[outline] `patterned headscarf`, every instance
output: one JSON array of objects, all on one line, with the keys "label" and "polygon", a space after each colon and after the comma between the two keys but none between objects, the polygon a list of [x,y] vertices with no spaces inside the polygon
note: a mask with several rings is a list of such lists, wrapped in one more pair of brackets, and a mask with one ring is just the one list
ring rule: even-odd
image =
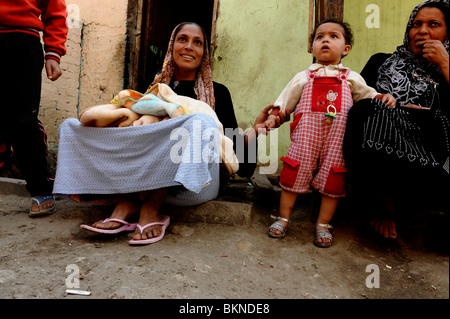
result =
[{"label": "patterned headscarf", "polygon": [[[197,72],[194,89],[198,99],[210,105],[213,110],[215,107],[215,102],[213,85],[207,40],[204,34],[204,52],[202,60]],[[169,43],[168,49],[166,54],[162,71],[156,75],[152,85],[159,83],[164,83],[169,85],[175,72],[176,67],[173,56],[174,41],[177,34],[184,25],[192,24],[197,25],[196,23],[186,22],[180,24],[174,28]]]},{"label": "patterned headscarf", "polygon": [[[428,0],[415,7],[411,14],[408,22],[404,39],[403,45],[399,46],[392,56],[388,58],[380,68],[376,86],[380,92],[391,93],[401,105],[410,104],[414,104],[433,108],[433,105],[439,107],[439,102],[437,92],[437,85],[441,80],[442,74],[438,66],[428,61],[421,56],[415,54],[410,50],[409,37],[409,33],[412,27],[412,23],[417,15],[418,11],[424,7],[438,5],[441,10],[447,10],[447,12],[443,12],[446,17],[448,13],[449,0]],[[447,39],[443,44],[449,53],[449,42]],[[447,24],[447,16],[445,20]]]}]

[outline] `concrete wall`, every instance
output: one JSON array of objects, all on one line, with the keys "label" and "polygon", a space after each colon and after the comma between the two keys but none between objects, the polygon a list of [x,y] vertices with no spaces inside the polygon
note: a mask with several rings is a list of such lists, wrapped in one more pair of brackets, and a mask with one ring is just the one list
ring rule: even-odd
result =
[{"label": "concrete wall", "polygon": [[[229,89],[232,96],[236,114],[240,127],[244,130],[252,126],[256,117],[262,108],[273,103],[286,85],[294,75],[311,64],[312,58],[308,51],[308,32],[309,0],[304,0],[226,0],[221,2],[219,16],[216,29],[217,38],[216,43],[217,47],[214,57],[214,80],[225,84]],[[272,132],[267,141],[274,141],[270,145],[279,146],[271,149],[271,160],[277,160],[286,153],[289,141],[289,125],[285,124],[279,130]],[[260,137],[260,146],[265,146],[264,140]],[[270,154],[267,146],[266,155]]]},{"label": "concrete wall", "polygon": [[355,43],[350,53],[342,62],[356,72],[360,72],[366,63],[370,56],[378,52],[391,53],[395,51],[397,46],[402,45],[408,19],[413,8],[423,1],[419,0],[345,0],[344,11],[344,20],[350,24],[354,33]]},{"label": "concrete wall", "polygon": [[61,65],[64,74],[57,81],[52,82],[47,79],[43,70],[43,84],[40,117],[45,127],[48,137],[49,149],[56,149],[58,143],[57,130],[59,126],[66,118],[77,117],[80,111],[90,106],[107,103],[123,86],[126,32],[127,0],[67,0],[69,33],[67,44],[67,54],[62,58]]}]

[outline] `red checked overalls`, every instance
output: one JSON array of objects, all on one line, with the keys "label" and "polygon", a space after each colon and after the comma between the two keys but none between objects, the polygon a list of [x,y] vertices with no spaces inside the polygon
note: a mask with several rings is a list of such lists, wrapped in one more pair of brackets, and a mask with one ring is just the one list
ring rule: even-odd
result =
[{"label": "red checked overalls", "polygon": [[346,79],[351,70],[346,70],[339,75],[331,77],[317,76],[315,72],[306,70],[309,80],[303,89],[300,101],[295,110],[294,120],[291,124],[291,143],[287,155],[281,159],[284,163],[280,176],[280,184],[283,189],[296,193],[305,193],[312,187],[320,192],[333,198],[345,196],[345,164],[342,151],[343,140],[347,118],[347,114],[353,103],[351,92]]}]

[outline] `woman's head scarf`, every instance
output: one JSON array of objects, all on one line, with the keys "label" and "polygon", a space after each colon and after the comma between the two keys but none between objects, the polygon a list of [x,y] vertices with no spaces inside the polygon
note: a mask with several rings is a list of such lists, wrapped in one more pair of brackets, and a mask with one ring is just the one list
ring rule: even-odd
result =
[{"label": "woman's head scarf", "polygon": [[[447,22],[449,0],[427,0],[414,8],[409,18],[403,43],[384,63],[378,71],[377,88],[380,92],[392,94],[400,105],[413,104],[428,107],[439,106],[439,98],[437,92],[437,83],[441,82],[442,74],[438,66],[428,61],[421,56],[415,54],[410,50],[409,35],[414,20],[419,10],[425,7],[436,6],[441,9],[446,17],[445,21]],[[449,53],[449,42],[447,39],[443,44]]]},{"label": "woman's head scarf", "polygon": [[[208,104],[214,109],[215,107],[215,103],[213,86],[212,75],[210,64],[209,53],[207,41],[205,34],[204,35],[204,52],[202,60],[197,72],[194,89],[198,99]],[[197,25],[196,23],[186,22],[178,25],[173,30],[169,43],[168,49],[166,54],[162,71],[156,75],[152,85],[159,83],[163,83],[169,85],[175,72],[175,63],[173,57],[173,50],[175,38],[178,33],[184,25],[193,24]],[[199,26],[203,30],[203,29]]]}]

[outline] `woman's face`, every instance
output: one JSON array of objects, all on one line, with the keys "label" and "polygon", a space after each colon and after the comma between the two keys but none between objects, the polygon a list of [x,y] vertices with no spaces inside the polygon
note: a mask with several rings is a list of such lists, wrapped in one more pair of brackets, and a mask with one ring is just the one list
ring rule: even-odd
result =
[{"label": "woman's face", "polygon": [[423,42],[426,40],[437,40],[444,42],[448,38],[447,33],[447,27],[445,23],[445,19],[444,15],[440,9],[432,7],[425,7],[419,10],[412,24],[412,28],[409,32],[409,42],[411,51],[415,54],[421,54],[422,52]]},{"label": "woman's face", "polygon": [[189,24],[182,27],[174,38],[173,57],[176,68],[176,74],[184,78],[176,78],[179,80],[191,80],[195,79],[196,72],[202,61],[204,52],[204,37],[200,28],[197,25]]}]

